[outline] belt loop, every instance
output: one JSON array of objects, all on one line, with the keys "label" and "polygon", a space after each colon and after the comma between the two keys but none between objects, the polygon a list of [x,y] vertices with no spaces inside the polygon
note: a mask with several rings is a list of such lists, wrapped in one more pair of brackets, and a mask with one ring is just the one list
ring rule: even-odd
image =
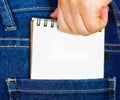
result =
[{"label": "belt loop", "polygon": [[12,15],[11,11],[7,2],[7,0],[0,0],[0,12],[2,19],[5,31],[9,31],[16,30],[16,26]]}]

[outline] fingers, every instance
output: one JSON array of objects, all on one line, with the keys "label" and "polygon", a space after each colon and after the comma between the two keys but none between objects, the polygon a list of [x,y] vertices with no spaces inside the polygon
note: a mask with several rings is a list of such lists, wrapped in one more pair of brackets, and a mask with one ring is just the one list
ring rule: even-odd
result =
[{"label": "fingers", "polygon": [[70,8],[69,10],[70,6],[68,2],[68,4],[64,3],[62,5],[58,5],[60,6],[62,11],[61,12],[63,13],[64,19],[66,24],[73,34],[75,34],[77,31],[75,27],[76,25],[74,23],[74,19],[71,17],[75,15],[72,15],[71,10]]},{"label": "fingers", "polygon": [[79,5],[77,3],[72,6],[73,4],[69,2],[67,3],[62,3],[59,1],[60,2],[58,6],[58,16],[57,16],[59,28],[61,31],[74,34],[78,35],[79,34],[84,35],[88,35],[88,32],[85,26],[81,16],[79,12],[79,9],[75,9],[77,8],[75,7]]},{"label": "fingers", "polygon": [[108,6],[111,1],[112,3],[112,0],[101,0],[103,1],[102,6],[103,4],[103,9],[101,11],[101,15],[100,16],[102,20],[103,18],[104,23],[107,24],[108,18],[108,13],[109,7]]},{"label": "fingers", "polygon": [[107,6],[103,8],[102,6],[98,7],[94,5],[95,6],[91,7],[91,9],[86,8],[88,9],[84,12],[82,12],[82,16],[86,27],[89,33],[93,33],[98,32],[98,31],[103,29],[106,25],[108,21],[108,6]]},{"label": "fingers", "polygon": [[58,8],[54,9],[56,10],[49,16],[55,19],[57,18],[58,10]]},{"label": "fingers", "polygon": [[107,5],[106,7],[102,9],[100,17],[104,22],[105,23],[107,23],[108,19],[108,9],[109,9]]},{"label": "fingers", "polygon": [[86,36],[91,34],[97,32],[105,27],[107,23],[108,19],[108,4],[112,1],[110,0],[100,0],[102,1],[96,0],[79,0],[58,0],[58,7],[51,15],[52,18],[57,18],[58,22],[59,29],[64,32],[75,34],[85,35]]},{"label": "fingers", "polygon": [[79,9],[76,9],[76,7],[78,4],[76,6],[72,6],[71,4],[71,14],[73,22],[73,26],[75,27],[76,31],[77,32],[73,34],[85,35],[85,37],[88,33],[88,32],[84,23],[83,18],[82,20],[82,15]]},{"label": "fingers", "polygon": [[68,26],[67,25],[62,12],[61,7],[58,7],[58,16],[57,14],[58,23],[59,27],[58,25],[59,29],[60,30],[67,33],[72,33]]}]

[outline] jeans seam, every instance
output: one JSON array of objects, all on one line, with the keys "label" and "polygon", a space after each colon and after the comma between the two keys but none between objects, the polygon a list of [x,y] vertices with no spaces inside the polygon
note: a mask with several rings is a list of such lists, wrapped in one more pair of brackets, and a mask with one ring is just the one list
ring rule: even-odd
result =
[{"label": "jeans seam", "polygon": [[[8,6],[5,1],[6,0],[2,0],[5,6],[7,13],[8,13],[8,17],[12,26],[14,26],[12,20],[11,16],[10,18],[10,13],[7,7]],[[13,28],[15,27],[10,27]],[[8,26],[7,27],[8,29]]]},{"label": "jeans seam", "polygon": [[105,50],[105,52],[120,52],[120,50]]},{"label": "jeans seam", "polygon": [[13,79],[9,78],[5,80],[7,82],[7,86],[9,94],[9,99],[12,100],[13,100],[12,93],[10,91],[10,82],[15,82],[16,84],[16,79]]},{"label": "jeans seam", "polygon": [[0,46],[0,48],[30,48],[30,46]]},{"label": "jeans seam", "polygon": [[120,46],[120,44],[112,44],[108,43],[110,44],[105,44],[105,46]]},{"label": "jeans seam", "polygon": [[25,11],[36,10],[41,10],[45,9],[48,10],[52,10],[56,8],[54,7],[41,7],[37,6],[39,7],[34,7],[24,8],[12,9],[12,13],[13,12]]},{"label": "jeans seam", "polygon": [[20,89],[8,90],[11,92],[32,92],[43,93],[47,93],[45,92],[50,93],[52,92],[53,93],[66,92],[95,92],[99,91],[97,92],[102,91],[108,90],[109,91],[113,91],[113,88],[101,88],[99,89],[95,89],[81,90],[24,90]]},{"label": "jeans seam", "polygon": [[120,23],[119,25],[120,22],[118,18],[120,14],[119,8],[118,8],[116,3],[114,2],[116,1],[112,1],[111,5],[113,10],[113,14],[115,18],[116,22],[117,29],[118,35],[119,40],[120,38],[120,29],[119,31]]},{"label": "jeans seam", "polygon": [[115,16],[117,20],[116,25],[117,25],[118,37],[120,40],[120,29],[119,31],[120,23],[119,25],[120,22],[118,18],[117,18],[120,14],[119,15],[119,11],[115,10],[117,11],[113,13],[115,13]]},{"label": "jeans seam", "polygon": [[111,87],[111,85],[110,86],[110,88],[112,88],[114,90],[109,92],[109,96],[110,100],[116,100],[115,94],[116,90],[116,78],[115,77],[113,78],[108,77],[110,78],[108,78],[109,84],[112,84],[113,84],[113,87]]},{"label": "jeans seam", "polygon": [[5,24],[5,27],[7,27],[6,20],[4,15],[1,9],[1,15],[3,19],[3,23]]},{"label": "jeans seam", "polygon": [[0,42],[1,40],[4,41],[12,40],[15,41],[17,40],[22,41],[30,41],[30,39],[28,38],[0,38]]},{"label": "jeans seam", "polygon": [[[9,28],[14,29],[16,27],[14,26],[11,17],[10,17],[10,13],[7,7],[8,5],[5,3],[5,0],[2,0],[3,3],[6,10],[7,10],[8,17],[12,26],[9,27],[7,24],[6,20],[5,15],[3,14],[3,11],[1,10],[0,14],[1,14],[2,18],[3,18],[3,23],[4,23],[6,29],[9,29]],[[2,9],[2,8],[1,9]]]},{"label": "jeans seam", "polygon": [[17,80],[15,79],[9,78],[5,80],[7,83],[13,82],[17,83]]}]

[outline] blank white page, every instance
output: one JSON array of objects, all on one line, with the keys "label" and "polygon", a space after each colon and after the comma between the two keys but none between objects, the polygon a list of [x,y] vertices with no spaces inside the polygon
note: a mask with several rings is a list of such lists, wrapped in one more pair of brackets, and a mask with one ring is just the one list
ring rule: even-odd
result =
[{"label": "blank white page", "polygon": [[47,19],[47,27],[44,27],[45,22],[44,19],[41,19],[40,22],[40,26],[38,26],[36,25],[37,21],[37,18],[32,18],[33,22],[33,30],[31,36],[32,45],[31,46],[31,79],[88,79],[99,78],[103,78],[104,68],[104,29],[103,32],[99,32],[89,36],[73,35],[59,31],[57,28],[57,23],[55,20],[54,24],[54,28],[51,28],[51,20],[49,19]]}]

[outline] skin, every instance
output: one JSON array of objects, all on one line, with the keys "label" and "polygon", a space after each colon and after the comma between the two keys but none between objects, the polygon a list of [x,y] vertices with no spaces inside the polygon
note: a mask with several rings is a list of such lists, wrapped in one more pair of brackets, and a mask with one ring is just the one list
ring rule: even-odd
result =
[{"label": "skin", "polygon": [[104,28],[107,24],[108,20],[108,4],[112,1],[110,0],[58,0],[58,6],[55,11],[51,14],[51,17],[56,19],[57,17],[59,29],[64,32],[65,32],[78,35],[82,35],[86,36],[94,33],[99,31]]}]

